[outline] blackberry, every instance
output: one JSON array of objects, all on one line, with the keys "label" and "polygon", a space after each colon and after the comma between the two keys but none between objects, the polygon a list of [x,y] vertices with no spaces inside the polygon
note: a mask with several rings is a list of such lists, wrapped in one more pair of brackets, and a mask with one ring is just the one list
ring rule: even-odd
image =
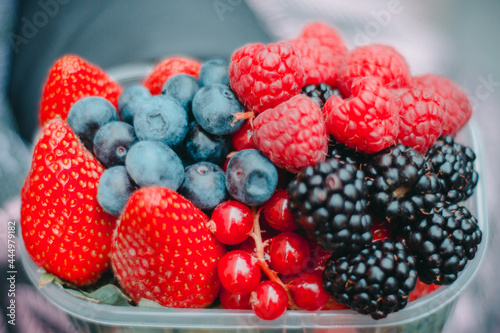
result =
[{"label": "blackberry", "polygon": [[390,313],[395,312],[405,307],[408,302],[409,293],[416,287],[417,275],[415,268],[415,259],[401,242],[395,242],[388,240],[373,241],[374,242],[358,253],[352,253],[337,259],[331,257],[326,261],[323,273],[323,283],[325,290],[333,296],[336,301],[349,307],[362,314],[368,314],[375,319],[385,318]]},{"label": "blackberry", "polygon": [[367,207],[367,196],[364,172],[351,163],[341,164],[337,159],[329,159],[307,168],[298,173],[297,178],[291,181],[287,189],[289,196],[289,208],[297,224],[301,225],[317,243],[337,257],[352,251],[358,251],[367,246],[372,240],[371,228],[372,224],[371,217],[366,211]]},{"label": "blackberry", "polygon": [[309,97],[314,101],[322,108],[326,101],[334,94],[339,95],[338,90],[333,90],[330,86],[325,83],[321,83],[317,85],[312,84],[302,87],[302,94],[303,94]]},{"label": "blackberry", "polygon": [[465,200],[471,196],[478,181],[478,174],[474,169],[475,154],[472,149],[455,142],[454,137],[450,135],[439,138],[434,145],[426,154],[426,159],[431,162],[439,180],[442,184],[443,200],[456,203]]},{"label": "blackberry", "polygon": [[455,281],[459,272],[463,270],[468,261],[474,258],[482,238],[482,233],[475,218],[465,207],[440,201],[429,214],[422,214],[417,222],[403,228],[403,241],[417,260],[416,265],[419,278],[426,284],[437,284],[448,285]]},{"label": "blackberry", "polygon": [[399,144],[371,155],[363,168],[366,173],[369,198],[369,206],[372,212],[381,219],[385,218],[389,222],[409,224],[414,219],[419,211],[430,211],[441,198],[440,190],[441,185],[429,162],[415,149]]},{"label": "blackberry", "polygon": [[366,156],[362,153],[348,147],[341,143],[337,142],[333,136],[331,136],[328,145],[328,156],[334,158],[338,159],[342,163],[351,163],[361,167],[365,162]]}]

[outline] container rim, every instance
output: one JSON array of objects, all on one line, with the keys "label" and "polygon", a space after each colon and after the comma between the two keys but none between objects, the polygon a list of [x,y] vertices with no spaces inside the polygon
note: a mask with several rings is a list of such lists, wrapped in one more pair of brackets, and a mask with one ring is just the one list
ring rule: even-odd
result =
[{"label": "container rim", "polygon": [[[202,309],[182,309],[116,306],[92,303],[75,297],[54,284],[38,287],[39,291],[50,301],[65,312],[80,319],[101,325],[137,327],[224,329],[261,328],[265,329],[294,328],[375,328],[402,325],[415,322],[429,316],[455,301],[459,295],[469,284],[475,276],[485,255],[489,236],[489,228],[484,175],[485,175],[483,149],[477,124],[472,118],[459,134],[457,140],[466,144],[476,152],[475,170],[479,173],[479,179],[473,196],[467,201],[466,205],[477,219],[484,238],[478,248],[475,258],[469,262],[456,281],[449,286],[443,286],[423,297],[410,303],[403,309],[379,320],[374,320],[370,316],[359,314],[351,310],[333,310],[312,312],[296,310],[288,310],[278,319],[271,321],[261,320],[250,310]],[[131,64],[108,70],[110,75],[119,81],[141,79],[153,68],[150,64]],[[21,260],[27,274],[32,283],[37,287],[43,271],[36,266],[27,253],[22,237],[19,237]]]}]

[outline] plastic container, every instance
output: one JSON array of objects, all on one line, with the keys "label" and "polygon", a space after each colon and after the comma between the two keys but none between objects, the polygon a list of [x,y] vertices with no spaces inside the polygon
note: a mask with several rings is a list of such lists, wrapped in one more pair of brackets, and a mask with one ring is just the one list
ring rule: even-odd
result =
[{"label": "plastic container", "polygon": [[[81,332],[148,332],[208,331],[219,332],[228,331],[249,332],[337,332],[347,333],[390,332],[441,332],[455,305],[458,297],[474,277],[485,254],[488,237],[488,226],[482,149],[476,125],[472,121],[460,132],[458,141],[471,147],[477,154],[475,166],[479,174],[479,181],[473,197],[465,204],[477,218],[483,234],[483,240],[479,247],[475,258],[470,261],[453,284],[446,287],[441,287],[432,293],[408,304],[406,308],[390,315],[386,318],[379,320],[347,310],[309,312],[305,311],[288,311],[278,319],[273,321],[265,321],[258,318],[252,311],[216,309],[176,309],[115,306],[92,303],[75,297],[53,284],[40,288],[40,292],[50,301],[69,315]],[[128,65],[108,72],[125,85],[139,81],[152,67],[148,65]],[[23,245],[21,249],[22,262],[31,281],[37,286],[42,273],[29,257]]]}]

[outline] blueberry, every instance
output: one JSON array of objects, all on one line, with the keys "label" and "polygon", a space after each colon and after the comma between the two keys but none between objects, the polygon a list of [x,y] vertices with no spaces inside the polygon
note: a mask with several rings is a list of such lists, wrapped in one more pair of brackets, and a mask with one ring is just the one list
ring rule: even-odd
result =
[{"label": "blueberry", "polygon": [[219,84],[211,84],[200,89],[196,94],[193,100],[192,108],[193,114],[197,122],[208,132],[215,135],[223,135],[232,133],[238,130],[243,124],[243,119],[233,124],[235,119],[234,114],[244,112],[245,108],[240,102],[234,92],[227,86]]},{"label": "blueberry", "polygon": [[226,157],[232,149],[231,136],[227,135],[213,135],[207,132],[199,125],[193,121],[189,125],[187,134],[182,146],[182,153],[185,158],[185,163],[188,164],[204,161],[206,161],[221,165],[225,162]]},{"label": "blueberry", "polygon": [[148,140],[159,141],[171,147],[174,147],[181,143],[185,136],[187,131],[188,118],[186,110],[180,105],[178,101],[170,97],[161,95],[154,96],[144,103],[134,117],[134,126],[137,137],[141,140]]},{"label": "blueberry", "polygon": [[133,120],[135,115],[139,109],[145,102],[147,100],[151,98],[151,94],[148,89],[143,86],[139,84],[134,84],[124,89],[122,93],[118,99],[118,109],[122,120],[130,124],[133,124]]},{"label": "blueberry", "polygon": [[164,85],[162,91],[163,95],[169,96],[177,100],[181,105],[187,112],[189,118],[192,118],[192,101],[196,93],[200,88],[200,82],[194,77],[190,75],[184,74],[178,74],[170,78]]},{"label": "blueberry", "polygon": [[177,155],[171,148],[159,141],[139,141],[131,147],[126,157],[125,165],[130,176],[139,186],[160,186],[169,188],[175,191],[180,187],[184,179],[184,168],[180,159]]},{"label": "blueberry", "polygon": [[137,189],[137,185],[132,181],[127,172],[125,166],[115,166],[105,170],[100,179],[97,192],[97,200],[101,207],[108,213],[115,216],[119,216],[133,191]]},{"label": "blueberry", "polygon": [[214,208],[226,198],[227,194],[225,184],[225,176],[223,171],[218,165],[208,162],[200,162],[185,168],[185,179],[178,192],[193,203],[197,207],[203,210],[209,210]]},{"label": "blueberry", "polygon": [[228,163],[226,171],[226,186],[229,194],[237,200],[249,206],[256,206],[265,203],[272,195],[277,187],[278,177],[277,169],[270,160],[259,151],[255,149],[247,149],[238,152],[232,156]]},{"label": "blueberry", "polygon": [[225,60],[220,58],[216,58],[205,61],[202,65],[199,74],[200,82],[202,86],[206,86],[215,83],[225,85],[229,85],[229,76],[228,69],[229,63]]},{"label": "blueberry", "polygon": [[113,104],[104,98],[92,96],[93,97],[86,97],[74,103],[69,112],[67,122],[82,142],[88,149],[92,150],[94,137],[97,131],[103,126],[109,122],[119,120],[118,114]]},{"label": "blueberry", "polygon": [[116,165],[124,165],[125,161],[125,157],[130,147],[137,142],[137,138],[133,126],[127,123],[118,121],[113,121],[106,124],[99,129],[94,137],[93,146],[94,154],[99,161],[107,168]]}]

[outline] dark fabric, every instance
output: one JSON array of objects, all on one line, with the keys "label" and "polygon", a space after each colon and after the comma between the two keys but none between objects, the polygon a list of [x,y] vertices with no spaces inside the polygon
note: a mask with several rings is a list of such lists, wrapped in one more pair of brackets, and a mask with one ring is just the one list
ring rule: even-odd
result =
[{"label": "dark fabric", "polygon": [[172,54],[188,55],[192,57],[203,58],[218,56],[229,57],[236,48],[248,42],[268,42],[269,37],[243,1],[169,0],[150,0],[146,1],[128,0],[23,0],[20,7],[18,25],[15,35],[9,37],[14,50],[12,72],[9,91],[9,96],[23,139],[31,140],[38,121],[37,116],[40,96],[47,71],[57,58],[68,53],[76,54],[104,68],[134,61],[153,61]]}]

